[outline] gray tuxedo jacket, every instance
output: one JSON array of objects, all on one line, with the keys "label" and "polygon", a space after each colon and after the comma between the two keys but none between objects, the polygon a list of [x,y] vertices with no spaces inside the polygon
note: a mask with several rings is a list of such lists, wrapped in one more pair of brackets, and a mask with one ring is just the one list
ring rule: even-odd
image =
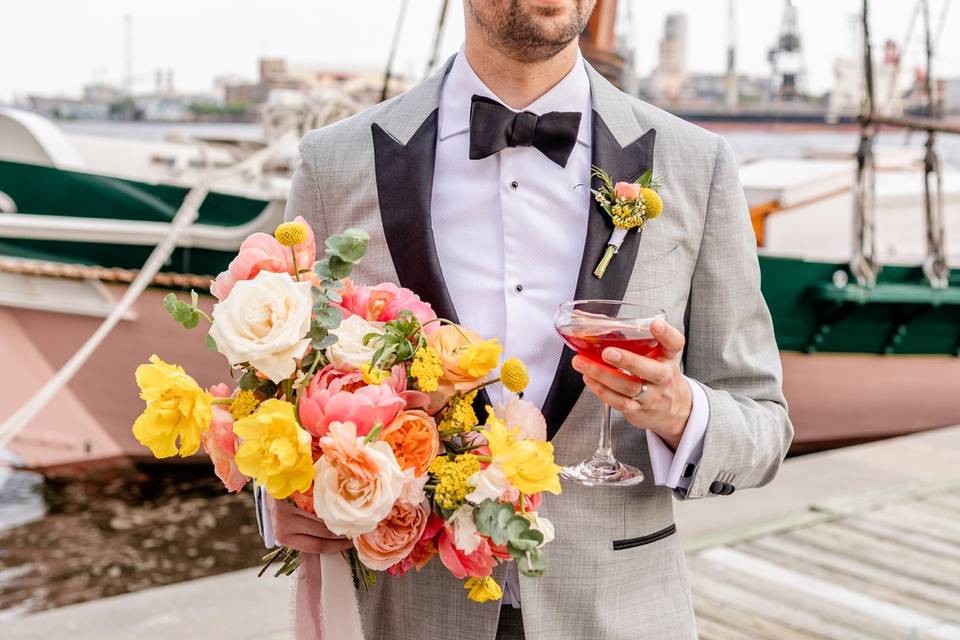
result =
[{"label": "gray tuxedo jacket", "polygon": [[[632,180],[649,168],[664,179],[664,213],[639,233],[631,233],[602,280],[591,275],[610,235],[609,219],[592,204],[584,254],[569,257],[582,263],[576,298],[621,299],[665,308],[670,322],[684,331],[688,343],[683,359],[686,374],[704,385],[710,406],[702,457],[687,490],[676,492],[680,499],[701,498],[765,484],[773,478],[791,442],[792,430],[781,388],[781,367],[770,316],[761,294],[756,245],[734,158],[724,140],[617,90],[590,68],[593,108],[592,162],[608,171],[615,180]],[[684,557],[673,520],[674,491],[654,485],[644,434],[620,419],[614,424],[617,457],[642,469],[650,480],[630,489],[584,488],[564,482],[562,496],[545,495],[541,512],[556,524],[556,540],[547,548],[548,572],[539,579],[521,578],[522,612],[528,640],[678,640],[697,637]],[[440,90],[447,67],[408,92],[350,118],[307,134],[300,144],[301,157],[288,199],[287,218],[302,214],[320,239],[351,226],[369,231],[369,252],[354,274],[358,282],[393,281],[417,291],[443,317],[456,319],[437,259],[430,216]],[[461,586],[436,559],[422,571],[397,579],[384,575],[373,589],[359,595],[366,640],[494,639],[500,604],[468,602]],[[564,464],[588,457],[596,447],[600,406],[570,366],[571,354],[566,350],[543,408],[558,461]],[[506,567],[494,574],[502,581]]]}]

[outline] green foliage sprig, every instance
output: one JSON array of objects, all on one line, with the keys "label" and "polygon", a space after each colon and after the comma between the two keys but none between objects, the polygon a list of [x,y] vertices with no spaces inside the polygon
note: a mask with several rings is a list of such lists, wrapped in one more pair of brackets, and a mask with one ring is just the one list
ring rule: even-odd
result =
[{"label": "green foliage sprig", "polygon": [[343,279],[348,277],[352,272],[354,267],[362,260],[369,242],[369,234],[361,229],[350,228],[342,233],[329,236],[325,242],[325,257],[314,264],[314,271],[320,279],[320,284],[313,287],[314,295],[313,316],[309,334],[311,345],[315,350],[319,351],[336,343],[336,337],[329,332],[336,328],[343,319],[342,310],[332,305],[343,300],[337,292],[343,285]]},{"label": "green foliage sprig", "polygon": [[479,532],[489,537],[497,545],[505,545],[508,551],[517,563],[518,570],[523,575],[529,577],[537,577],[544,574],[546,567],[545,557],[539,547],[543,542],[543,533],[532,528],[528,519],[516,513],[514,505],[510,503],[501,503],[487,498],[474,510],[474,521]]}]

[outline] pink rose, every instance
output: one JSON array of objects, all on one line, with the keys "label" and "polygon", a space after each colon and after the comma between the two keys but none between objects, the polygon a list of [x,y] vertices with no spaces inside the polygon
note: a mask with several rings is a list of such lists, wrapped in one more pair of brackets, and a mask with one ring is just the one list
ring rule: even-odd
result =
[{"label": "pink rose", "polygon": [[398,500],[388,516],[379,522],[373,531],[359,536],[353,540],[359,558],[368,568],[379,571],[386,570],[410,554],[419,540],[427,524],[429,511],[425,504],[412,505]]},{"label": "pink rose", "polygon": [[326,435],[332,422],[348,422],[356,425],[357,436],[365,436],[378,424],[388,426],[407,403],[388,383],[360,387],[353,391],[335,390],[344,377],[315,376],[299,400],[299,416],[302,426],[314,436],[319,437]]},{"label": "pink rose", "polygon": [[411,569],[420,570],[437,554],[436,537],[443,528],[444,519],[435,513],[430,512],[424,529],[419,539],[411,552],[397,563],[387,569],[388,573],[393,576],[403,576]]},{"label": "pink rose", "polygon": [[[421,300],[418,295],[408,289],[397,286],[391,283],[384,283],[371,287],[366,286],[356,287],[350,281],[341,293],[343,299],[340,306],[350,315],[356,314],[369,321],[376,322],[387,322],[399,318],[402,311],[409,311],[422,323],[427,323],[437,317],[430,304]],[[432,333],[440,324],[434,322],[424,327],[425,333]]]},{"label": "pink rose", "polygon": [[641,188],[639,184],[635,183],[621,182],[617,182],[614,187],[614,193],[618,198],[626,200],[639,200]]},{"label": "pink rose", "polygon": [[494,553],[487,538],[483,537],[478,545],[471,553],[467,554],[455,545],[455,533],[452,527],[444,526],[438,537],[437,546],[440,559],[455,578],[462,579],[469,577],[489,577],[497,563]]},{"label": "pink rose", "polygon": [[[210,428],[201,434],[201,441],[213,464],[216,475],[221,480],[228,491],[239,492],[250,480],[239,471],[235,459],[237,444],[237,438],[233,431],[234,420],[228,408],[223,405],[213,405]],[[210,388],[210,393],[215,397],[227,398],[231,395],[229,387],[221,383]]]},{"label": "pink rose", "polygon": [[301,215],[294,220],[304,225],[307,230],[307,240],[293,247],[285,247],[274,237],[266,233],[258,232],[250,235],[241,245],[237,255],[230,263],[227,270],[219,274],[210,286],[211,294],[220,300],[224,300],[228,296],[236,282],[253,279],[260,271],[295,274],[293,254],[296,254],[296,267],[301,270],[312,268],[316,255],[316,243],[314,233]]}]

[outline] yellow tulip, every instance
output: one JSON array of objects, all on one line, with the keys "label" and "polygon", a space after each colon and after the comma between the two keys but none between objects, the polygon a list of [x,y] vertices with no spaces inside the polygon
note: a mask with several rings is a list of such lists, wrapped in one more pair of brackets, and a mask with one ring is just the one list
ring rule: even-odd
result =
[{"label": "yellow tulip", "polygon": [[268,399],[261,404],[255,413],[234,423],[233,431],[242,440],[236,454],[237,467],[241,473],[256,480],[257,484],[264,487],[268,494],[277,499],[285,499],[293,493],[307,491],[313,483],[314,473],[310,434],[297,423],[294,407],[291,403],[276,399]]},{"label": "yellow tulip", "polygon": [[151,355],[149,364],[140,365],[136,370],[136,380],[140,390],[140,396],[146,403],[146,408],[133,424],[133,435],[143,445],[149,448],[156,458],[170,457],[178,454],[183,457],[192,455],[200,449],[201,434],[209,428],[212,418],[212,395],[204,390],[178,365],[166,363],[155,355]]},{"label": "yellow tulip", "polygon": [[559,477],[560,467],[555,464],[553,447],[551,443],[537,440],[521,439],[519,429],[508,431],[502,421],[494,419],[487,422],[487,429],[481,432],[487,439],[493,460],[499,463],[511,484],[524,494],[532,494],[545,491],[557,494],[561,492]]},{"label": "yellow tulip", "polygon": [[502,596],[502,590],[498,583],[491,577],[480,578],[470,577],[464,584],[464,588],[469,590],[468,597],[469,599],[479,603],[483,603],[492,600],[499,600]]}]

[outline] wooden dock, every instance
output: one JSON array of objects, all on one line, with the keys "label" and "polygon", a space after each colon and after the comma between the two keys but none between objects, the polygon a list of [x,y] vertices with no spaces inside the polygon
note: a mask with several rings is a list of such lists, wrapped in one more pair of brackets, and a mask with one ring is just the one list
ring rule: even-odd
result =
[{"label": "wooden dock", "polygon": [[[738,491],[732,496],[677,503],[677,523],[685,545],[701,640],[835,640],[960,639],[960,426],[788,460],[775,481],[761,490]],[[65,607],[22,617],[0,616],[3,639],[27,640],[66,637],[76,640],[165,640],[173,637],[278,640],[288,637],[289,583],[255,579],[252,571],[242,571]]]},{"label": "wooden dock", "polygon": [[[701,640],[809,640],[836,639],[841,640],[960,639],[960,427],[826,454],[829,466],[815,456],[787,462],[785,483],[776,480],[768,489],[737,496],[746,504],[755,495],[767,509],[782,509],[782,514],[760,521],[745,517],[740,525],[685,538],[692,587]],[[849,472],[877,485],[874,489],[848,491],[838,484],[835,497],[821,500],[818,487],[825,479],[813,477],[817,467],[833,468],[829,474],[839,484]],[[697,502],[682,506],[682,516],[700,519]],[[875,467],[889,465],[887,473],[866,473],[863,462]],[[808,480],[791,485],[791,477],[806,476]],[[704,508],[715,509],[724,505],[704,503]],[[811,475],[795,473],[807,467]],[[922,477],[904,481],[906,475]],[[735,508],[744,517],[750,512]]]}]

